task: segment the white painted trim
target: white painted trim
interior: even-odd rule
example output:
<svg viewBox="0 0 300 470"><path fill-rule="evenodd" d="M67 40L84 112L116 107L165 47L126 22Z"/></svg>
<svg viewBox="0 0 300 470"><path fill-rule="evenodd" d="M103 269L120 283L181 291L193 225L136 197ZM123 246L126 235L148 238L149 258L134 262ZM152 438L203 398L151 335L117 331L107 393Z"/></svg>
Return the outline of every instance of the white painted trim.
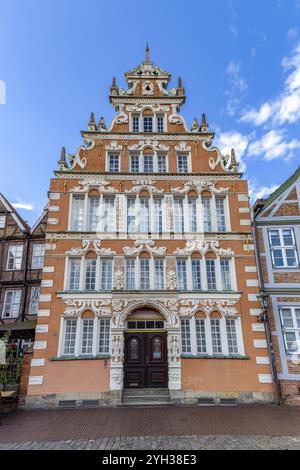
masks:
<svg viewBox="0 0 300 470"><path fill-rule="evenodd" d="M48 325L37 325L36 328L36 333L48 333Z"/></svg>
<svg viewBox="0 0 300 470"><path fill-rule="evenodd" d="M267 348L267 341L264 339L254 339L253 342L254 348Z"/></svg>
<svg viewBox="0 0 300 470"><path fill-rule="evenodd" d="M42 385L43 381L43 376L29 376L28 385L32 386L35 385Z"/></svg>
<svg viewBox="0 0 300 470"><path fill-rule="evenodd" d="M256 357L256 363L259 364L264 364L268 365L270 364L270 360L268 356L262 356L260 357Z"/></svg>
<svg viewBox="0 0 300 470"><path fill-rule="evenodd" d="M37 359L32 359L31 362L31 367L37 367L44 366L45 364L45 359L43 358L39 358Z"/></svg>
<svg viewBox="0 0 300 470"><path fill-rule="evenodd" d="M258 280L256 279L247 279L246 282L247 287L258 287Z"/></svg>
<svg viewBox="0 0 300 470"><path fill-rule="evenodd" d="M245 272L249 272L253 273L251 272L256 273L257 271L257 267L255 266L245 266Z"/></svg>
<svg viewBox="0 0 300 470"><path fill-rule="evenodd" d="M39 309L37 315L39 317L46 317L50 316L50 311L51 313L50 309Z"/></svg>
<svg viewBox="0 0 300 470"><path fill-rule="evenodd" d="M46 273L51 273L55 271L55 267L53 266L44 266L43 268L43 272Z"/></svg>
<svg viewBox="0 0 300 470"><path fill-rule="evenodd" d="M262 383L271 383L273 382L271 374L258 374L259 382Z"/></svg>
<svg viewBox="0 0 300 470"><path fill-rule="evenodd" d="M36 350L46 349L47 347L47 341L35 341L34 344L33 349Z"/></svg>

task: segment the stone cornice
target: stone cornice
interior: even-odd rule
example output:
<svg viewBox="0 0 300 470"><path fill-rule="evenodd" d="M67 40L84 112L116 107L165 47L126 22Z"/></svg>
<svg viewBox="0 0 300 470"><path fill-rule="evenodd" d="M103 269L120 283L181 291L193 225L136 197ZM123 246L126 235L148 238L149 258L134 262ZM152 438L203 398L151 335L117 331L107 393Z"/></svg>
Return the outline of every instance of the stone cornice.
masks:
<svg viewBox="0 0 300 470"><path fill-rule="evenodd" d="M191 181L195 178L200 178L204 180L218 181L219 180L236 180L241 178L242 173L231 173L227 174L215 172L199 173L186 174L180 173L132 173L126 172L115 174L117 173L99 172L92 172L83 170L79 171L70 171L66 172L58 170L54 171L54 173L58 178L73 179L83 179L95 176L96 175L106 177L108 181L117 180L115 181L124 180L131 181L140 180L142 175L143 179L148 178L157 181Z"/></svg>
<svg viewBox="0 0 300 470"><path fill-rule="evenodd" d="M53 232L49 231L46 234L46 240L94 240L115 240L127 242L130 240L142 239L146 235L142 233L131 234L128 236L121 235L117 237L113 234L94 232L83 232L57 231ZM244 241L249 240L253 240L252 231L246 232L229 232L225 234L213 233L208 233L204 235L204 240L217 240L221 241L232 240L240 240ZM188 233L181 238L177 237L164 236L152 234L150 240L176 241L181 240L191 240L196 239L198 235Z"/></svg>
<svg viewBox="0 0 300 470"><path fill-rule="evenodd" d="M102 132L96 131L82 130L81 133L82 137L93 137L98 140L118 140L116 139L139 140L148 139L150 138L156 140L180 140L205 141L209 139L213 139L215 134L214 132L192 133L193 132L185 133L176 133L172 134L156 133L146 133L140 132L135 134L130 132L123 132L125 133L117 132Z"/></svg>

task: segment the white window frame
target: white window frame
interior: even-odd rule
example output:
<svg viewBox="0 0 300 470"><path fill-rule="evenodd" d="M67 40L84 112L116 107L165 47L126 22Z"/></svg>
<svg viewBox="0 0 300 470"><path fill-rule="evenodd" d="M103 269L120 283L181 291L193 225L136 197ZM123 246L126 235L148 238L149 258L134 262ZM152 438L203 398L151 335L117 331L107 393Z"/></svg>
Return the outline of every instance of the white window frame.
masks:
<svg viewBox="0 0 300 470"><path fill-rule="evenodd" d="M295 269L299 268L299 259L296 241L295 237L294 228L292 227L273 227L268 229L268 235L270 251L272 262L273 268L277 270L278 269ZM296 261L296 266L288 266L287 261L286 250L294 250L295 257ZM274 253L272 252L275 250L282 250L283 266L277 266L275 263ZM290 230L292 237L293 241L293 245L285 245L284 243L283 230ZM275 230L279 232L280 245L277 246L272 244L271 236L271 232Z"/></svg>
<svg viewBox="0 0 300 470"><path fill-rule="evenodd" d="M106 161L106 171L110 173L116 174L120 173L121 165L121 156L120 152L107 152ZM111 171L110 168L110 158L112 157L118 157L118 171Z"/></svg>
<svg viewBox="0 0 300 470"><path fill-rule="evenodd" d="M4 229L6 225L6 215L0 215L0 229Z"/></svg>
<svg viewBox="0 0 300 470"><path fill-rule="evenodd" d="M292 306L288 305L287 306L283 305L279 306L279 312L282 331L283 339L284 339L285 349L287 355L300 355L300 324L298 328L296 314L296 310L300 310L300 303L297 307L297 305ZM288 342L286 337L286 333L294 333L295 335L297 346L297 351L293 351L289 350L288 346ZM293 323L293 327L287 327L284 325L283 316L282 310L290 310Z"/></svg>
<svg viewBox="0 0 300 470"><path fill-rule="evenodd" d="M14 319L19 317L22 297L22 289L6 289L5 292L3 305L2 312L2 318L5 319ZM12 293L12 300L10 303L10 314L9 316L5 315L5 313L7 302L7 297L9 293ZM12 307L15 305L19 306L18 307L18 311L12 315ZM14 301L17 293L19 298L18 303Z"/></svg>
<svg viewBox="0 0 300 470"><path fill-rule="evenodd" d="M45 252L45 244L43 243L33 243L32 248L32 252L31 269L43 269ZM37 253L36 255L36 251L39 251L38 255ZM37 264L36 261L36 260L38 260Z"/></svg>
<svg viewBox="0 0 300 470"><path fill-rule="evenodd" d="M11 244L8 246L7 259L6 270L9 271L18 271L22 270L23 259L24 249L24 244ZM22 254L13 257L13 263L14 263L13 267L9 267L10 259L10 254L15 248L18 255L18 252ZM16 262L17 260L17 264L16 266Z"/></svg>

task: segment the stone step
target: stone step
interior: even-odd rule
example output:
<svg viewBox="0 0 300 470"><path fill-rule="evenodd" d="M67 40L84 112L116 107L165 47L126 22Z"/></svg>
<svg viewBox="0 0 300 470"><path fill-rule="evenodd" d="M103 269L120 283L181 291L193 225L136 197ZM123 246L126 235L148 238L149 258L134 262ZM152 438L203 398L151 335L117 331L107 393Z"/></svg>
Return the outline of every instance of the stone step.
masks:
<svg viewBox="0 0 300 470"><path fill-rule="evenodd" d="M125 407L141 407L139 408L152 407L171 406L171 402L167 401L147 401L141 402L132 401L128 402L122 402L122 404L118 406Z"/></svg>
<svg viewBox="0 0 300 470"><path fill-rule="evenodd" d="M130 401L137 402L158 401L164 401L169 402L170 400L169 396L161 395L153 395L146 397L148 396L141 395L137 395L133 397L129 397L123 396L122 399L123 402L128 402Z"/></svg>
<svg viewBox="0 0 300 470"><path fill-rule="evenodd" d="M154 395L169 396L169 390L165 388L164 389L160 388L155 388L153 389L124 389L123 392L123 397L134 397L138 395L139 396L144 396L146 397Z"/></svg>

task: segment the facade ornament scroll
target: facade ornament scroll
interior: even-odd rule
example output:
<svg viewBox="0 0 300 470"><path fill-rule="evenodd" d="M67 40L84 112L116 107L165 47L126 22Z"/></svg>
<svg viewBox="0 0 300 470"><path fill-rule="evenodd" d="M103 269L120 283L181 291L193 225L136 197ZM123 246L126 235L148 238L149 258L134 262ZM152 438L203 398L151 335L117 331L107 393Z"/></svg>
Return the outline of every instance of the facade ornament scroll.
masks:
<svg viewBox="0 0 300 470"><path fill-rule="evenodd" d="M209 165L212 170L215 170L218 165L220 164L221 168L226 172L232 172L234 171L234 167L229 165L228 164L230 160L230 156L228 155L222 155L219 148L215 146L211 147L211 140L205 140L202 144L203 149L209 152L217 152L217 158L211 157L209 159Z"/></svg>
<svg viewBox="0 0 300 470"><path fill-rule="evenodd" d="M136 89L138 84L139 84L139 80L131 80L127 82L130 85L128 89L126 90L120 87L118 90L118 94L121 96L129 96L133 95Z"/></svg>
<svg viewBox="0 0 300 470"><path fill-rule="evenodd" d="M65 299L65 303L67 306L63 314L67 316L72 316L79 317L84 311L89 310L93 312L97 317L104 316L111 316L111 309L110 305L111 303L111 299L106 299L95 300L79 299Z"/></svg>
<svg viewBox="0 0 300 470"><path fill-rule="evenodd" d="M81 256L85 255L88 251L94 251L98 256L100 255L105 256L109 255L114 255L117 253L114 251L110 249L112 248L105 248L101 247L101 240L83 240L82 243L82 247L80 248L73 248L65 253L66 255L73 256Z"/></svg>
<svg viewBox="0 0 300 470"><path fill-rule="evenodd" d="M160 144L157 140L152 140L146 139L148 140L142 140L137 144L132 145L128 147L129 150L134 151L141 151L146 147L152 147L154 151L168 151L170 147L164 144Z"/></svg>
<svg viewBox="0 0 300 470"><path fill-rule="evenodd" d="M100 176L91 176L85 179L84 179L79 182L79 186L77 186L71 189L70 192L87 192L91 189L95 189L99 190L100 193L113 193L117 192L117 189L110 186L109 187L109 183L104 177Z"/></svg>
<svg viewBox="0 0 300 470"><path fill-rule="evenodd" d="M177 105L175 104L171 104L172 112L169 116L169 119L168 119L171 124L183 125L184 123L183 118L177 114Z"/></svg>
<svg viewBox="0 0 300 470"><path fill-rule="evenodd" d="M129 112L133 112L140 113L145 109L151 109L154 113L161 112L168 112L170 108L168 107L170 106L165 106L157 104L156 105L152 105L141 103L140 104L130 105L127 106L126 109Z"/></svg>
<svg viewBox="0 0 300 470"><path fill-rule="evenodd" d="M114 272L113 279L113 289L120 290L124 288L124 272L121 268L117 268Z"/></svg>
<svg viewBox="0 0 300 470"><path fill-rule="evenodd" d="M105 146L105 149L109 151L121 151L122 149L122 145L118 144L119 143L115 140L109 143L109 145Z"/></svg>
<svg viewBox="0 0 300 470"><path fill-rule="evenodd" d="M174 147L175 149L175 151L180 152L180 151L183 152L189 152L191 151L191 147L186 144L187 143L183 141L179 143L179 145Z"/></svg>
<svg viewBox="0 0 300 470"><path fill-rule="evenodd" d="M238 315L237 310L234 306L236 305L236 301L232 300L224 299L220 300L208 299L204 299L199 302L198 307L200 309L208 316L214 311L216 310L223 316L232 316L236 317Z"/></svg>
<svg viewBox="0 0 300 470"><path fill-rule="evenodd" d="M170 266L167 270L166 275L166 288L169 290L176 290L177 288L177 277L175 268L171 267Z"/></svg>
<svg viewBox="0 0 300 470"><path fill-rule="evenodd" d="M84 155L84 157L80 157L80 152L83 151L85 152L92 149L95 145L95 140L93 139L85 138L85 146L81 145L77 150L75 154L68 154L66 158L65 154L60 160L58 163L59 163L59 170L62 171L69 171L73 170L76 166L77 165L82 169L86 168L87 163L87 159ZM66 160L68 160L68 164L67 162Z"/></svg>
<svg viewBox="0 0 300 470"><path fill-rule="evenodd" d="M235 255L231 248L225 249L220 247L220 244L218 240L200 240L194 239L196 240L187 240L185 248L177 248L174 252L175 255L190 255L194 252L199 252L203 257L208 251L212 251L216 256L227 256L231 257Z"/></svg>
<svg viewBox="0 0 300 470"><path fill-rule="evenodd" d="M143 190L147 190L150 193L161 193L165 190L161 189L157 189L154 182L151 180L145 179L141 179L136 181L132 181L132 188L130 189L126 189L125 192L128 193L138 193Z"/></svg>
<svg viewBox="0 0 300 470"><path fill-rule="evenodd" d="M123 252L124 250L125 255L129 256L134 255L139 255L142 251L146 251L152 255L156 255L161 256L165 254L167 249L166 247L155 247L155 242L152 240L136 240L133 247L123 247Z"/></svg>
<svg viewBox="0 0 300 470"><path fill-rule="evenodd" d="M116 124L123 124L128 123L128 116L124 111L124 104L119 104L119 114L115 117L114 122Z"/></svg>
<svg viewBox="0 0 300 470"><path fill-rule="evenodd" d="M228 188L216 188L216 187L214 183L210 181L200 180L190 180L192 181L185 182L183 187L180 187L172 188L172 192L174 192L184 194L188 193L188 192L193 190L200 194L204 191L208 191L212 194L224 194L224 195L228 193Z"/></svg>
<svg viewBox="0 0 300 470"><path fill-rule="evenodd" d="M169 365L172 365L180 363L181 358L180 347L180 341L179 334L172 334L168 335L168 357ZM174 382L174 376L173 378L172 382L173 380Z"/></svg>
<svg viewBox="0 0 300 470"><path fill-rule="evenodd" d="M165 80L157 80L156 82L160 91L166 96L176 96L177 92L176 88L173 88L169 90L164 87L164 85L167 85L167 81Z"/></svg>

